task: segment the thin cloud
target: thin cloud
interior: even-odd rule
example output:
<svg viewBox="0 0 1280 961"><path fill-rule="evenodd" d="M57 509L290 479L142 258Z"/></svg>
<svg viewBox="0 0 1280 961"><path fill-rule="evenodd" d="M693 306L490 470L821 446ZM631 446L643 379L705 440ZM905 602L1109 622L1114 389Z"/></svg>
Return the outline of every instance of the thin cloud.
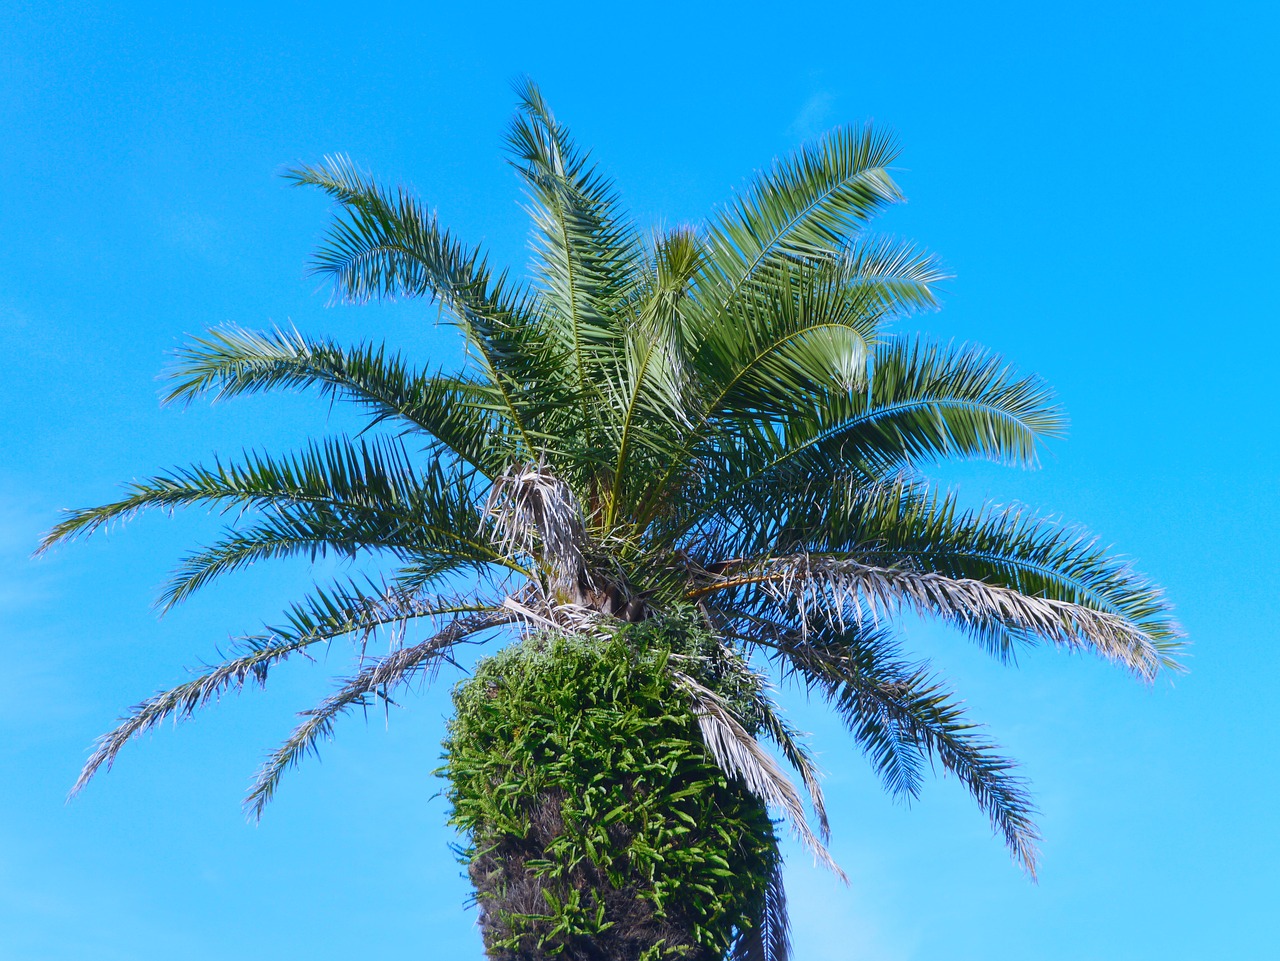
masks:
<svg viewBox="0 0 1280 961"><path fill-rule="evenodd" d="M51 525L50 514L0 491L0 613L8 614L30 606L48 596L46 577L32 561L31 555L43 530Z"/></svg>
<svg viewBox="0 0 1280 961"><path fill-rule="evenodd" d="M811 139L827 129L835 98L833 94L827 91L820 91L813 94L808 98L787 128L788 133L801 139Z"/></svg>

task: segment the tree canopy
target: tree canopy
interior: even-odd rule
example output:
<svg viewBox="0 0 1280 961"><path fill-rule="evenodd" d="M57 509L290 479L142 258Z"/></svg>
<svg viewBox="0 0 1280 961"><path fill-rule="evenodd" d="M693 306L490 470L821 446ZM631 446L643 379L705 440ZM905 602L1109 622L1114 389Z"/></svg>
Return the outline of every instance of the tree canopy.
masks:
<svg viewBox="0 0 1280 961"><path fill-rule="evenodd" d="M1021 866L1034 873L1036 832L1027 786L934 670L902 650L893 625L903 612L942 620L1005 662L1027 644L1094 652L1145 681L1176 667L1182 637L1158 588L1086 532L1016 508L966 508L926 475L935 463L971 458L1028 467L1065 422L1049 388L982 348L935 342L900 328L913 313L936 308L941 265L919 247L872 232L871 219L903 198L889 171L899 151L893 138L872 127L837 129L756 176L749 188L702 223L647 233L627 216L614 189L528 82L507 138L508 157L524 184L533 224L533 275L520 282L451 234L410 190L385 187L342 156L289 171L289 180L330 197L335 214L312 263L341 303L417 298L435 303L466 343L463 369L435 372L372 341L347 346L289 329L216 328L180 349L165 400L178 403L300 388L363 410L367 430L314 442L290 454L263 453L177 468L131 484L116 502L67 513L44 546L86 535L148 509L212 508L235 518L220 539L183 557L161 597L165 607L258 560L296 556L372 557L383 575L319 585L266 630L238 639L223 661L140 703L97 746L74 789L78 790L136 735L267 677L274 665L340 638L354 639L354 666L333 694L311 709L255 777L246 805L259 816L287 770L331 735L341 714L383 699L455 658L456 647L549 630L607 640L628 624L696 614L714 643L715 674L754 692L748 711L677 659L669 662L672 688L696 717L705 748L722 769L778 812L823 862L828 824L813 758L777 708L763 669L826 699L894 796L915 796L932 761L958 777ZM794 786L761 739L795 769L810 801Z"/></svg>

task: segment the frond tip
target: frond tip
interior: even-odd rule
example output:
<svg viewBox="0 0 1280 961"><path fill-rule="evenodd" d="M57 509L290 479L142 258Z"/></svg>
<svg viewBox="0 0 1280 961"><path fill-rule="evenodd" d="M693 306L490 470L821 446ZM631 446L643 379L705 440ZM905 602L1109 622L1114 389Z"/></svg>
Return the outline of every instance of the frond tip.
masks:
<svg viewBox="0 0 1280 961"><path fill-rule="evenodd" d="M179 721L188 719L200 708L230 692L238 691L252 681L264 686L270 668L313 643L313 639L271 638L247 638L242 642L246 653L204 671L190 681L156 694L135 706L116 728L99 738L68 795L69 801L82 791L100 769L110 770L117 756L128 742L168 720Z"/></svg>

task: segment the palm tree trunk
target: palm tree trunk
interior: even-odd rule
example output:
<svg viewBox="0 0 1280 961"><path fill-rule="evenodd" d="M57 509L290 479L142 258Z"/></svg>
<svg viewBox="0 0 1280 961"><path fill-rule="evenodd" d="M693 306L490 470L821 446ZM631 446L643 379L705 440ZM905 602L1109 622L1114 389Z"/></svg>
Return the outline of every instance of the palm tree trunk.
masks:
<svg viewBox="0 0 1280 961"><path fill-rule="evenodd" d="M455 691L456 712L445 747L454 823L470 836L465 861L475 889L487 956L504 961L720 961L740 932L753 926L776 862L776 841L766 807L740 783L729 781L707 753L692 712L669 678L665 650L634 647L622 639L535 638L481 663L472 679Z"/></svg>

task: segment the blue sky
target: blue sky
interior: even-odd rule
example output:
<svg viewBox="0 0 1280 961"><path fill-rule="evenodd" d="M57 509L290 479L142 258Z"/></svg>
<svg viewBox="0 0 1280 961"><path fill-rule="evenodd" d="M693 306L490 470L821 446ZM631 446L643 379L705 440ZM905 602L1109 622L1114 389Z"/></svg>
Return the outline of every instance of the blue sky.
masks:
<svg viewBox="0 0 1280 961"><path fill-rule="evenodd" d="M447 702L447 678L389 718L349 719L322 759L294 773L259 826L246 825L238 803L251 772L299 711L328 689L324 665L281 670L268 691L249 693L138 744L70 806L62 802L91 741L128 705L176 681L231 634L254 629L317 574L297 565L249 571L160 621L150 606L169 563L218 524L207 517L152 518L33 562L28 555L59 509L104 501L133 476L250 447L285 449L350 422L310 397L275 397L184 411L159 407L157 375L185 336L226 321L384 340L426 363L454 364L459 350L425 305L329 309L303 265L325 222L325 202L278 179L282 166L342 150L386 178L413 183L453 229L519 269L528 257L517 186L499 151L515 76L527 73L615 179L641 224L694 222L772 159L834 124L872 119L898 131L904 147L898 178L911 201L880 225L935 249L954 272L942 311L917 323L938 338L981 342L1055 385L1073 420L1070 437L1052 444L1038 473L969 466L938 472L972 500L1016 501L1087 524L1166 586L1194 642L1188 676L1146 690L1101 663L1039 651L1004 670L945 630L907 624L911 645L935 659L1035 783L1045 840L1040 884L1026 882L955 782L937 779L909 811L887 798L835 724L794 695L787 702L822 754L846 889L792 852L789 871L798 959L1155 959L1270 956L1280 857L1274 799L1280 786L1270 683L1280 672L1277 648L1277 306L1277 14L1268 3L844 4L824 10L768 5L306 5L177 7L10 2L0 39L0 626L0 957L17 959L334 958L362 949L404 957L482 956L434 777Z"/></svg>

